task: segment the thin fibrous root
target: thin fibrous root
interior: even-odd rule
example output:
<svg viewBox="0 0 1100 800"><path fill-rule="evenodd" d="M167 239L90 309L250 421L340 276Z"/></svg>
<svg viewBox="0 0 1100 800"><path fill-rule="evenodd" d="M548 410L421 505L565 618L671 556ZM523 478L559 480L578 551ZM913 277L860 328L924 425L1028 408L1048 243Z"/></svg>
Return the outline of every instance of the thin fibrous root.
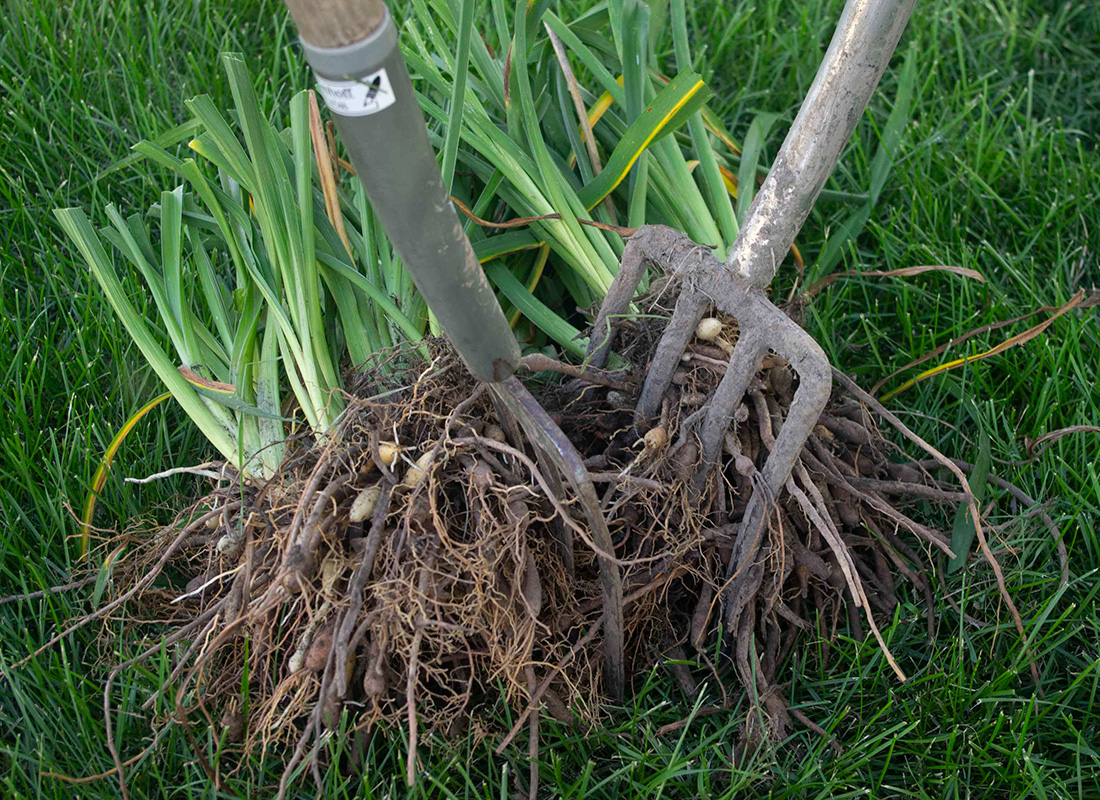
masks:
<svg viewBox="0 0 1100 800"><path fill-rule="evenodd" d="M1038 664L1031 650L1022 618L1007 588L1002 568L990 549L985 535L977 502L964 473L954 462L913 432L883 405L840 371L833 369L834 376L850 393L897 429L902 435L930 454L937 463L945 467L955 475L964 491L972 497L967 504L982 554L994 572L999 592L1011 615L1028 659L1033 680L1036 686L1040 685Z"/></svg>

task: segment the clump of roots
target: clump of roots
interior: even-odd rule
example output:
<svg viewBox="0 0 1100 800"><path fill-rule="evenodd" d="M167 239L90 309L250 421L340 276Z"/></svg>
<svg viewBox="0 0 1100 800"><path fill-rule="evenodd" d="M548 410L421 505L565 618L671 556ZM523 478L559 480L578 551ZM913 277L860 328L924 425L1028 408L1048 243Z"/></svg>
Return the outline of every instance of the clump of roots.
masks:
<svg viewBox="0 0 1100 800"><path fill-rule="evenodd" d="M574 502L549 480L525 442L507 440L492 400L441 347L437 360L401 385L364 378L339 425L321 441L300 443L274 478L262 486L243 485L228 474L205 498L156 535L142 539L116 571L115 586L128 587L88 619L101 618L125 606L170 624L150 648L116 667L112 675L160 652L176 653L173 670L146 709L175 705L161 724L212 724L241 755L284 748L288 777L305 761L315 770L325 733L342 727L352 735L351 759L374 725L407 725L412 781L421 730L458 734L481 706L505 696L521 716L502 747L526 724L536 749L539 715L590 718L600 685L601 591L597 558L577 529L583 519ZM706 672L727 673L756 700L745 719L744 746L787 733L794 720L821 731L783 698L781 669L804 633L831 640L843 625L858 639L896 609L898 581L908 581L930 600L930 563L949 551L950 540L916 504L951 510L970 497L937 477L935 461L912 459L880 433L866 398L838 390L781 497L771 497L770 521L732 606L723 610L722 591L737 524L752 493L763 490L759 473L794 391L796 378L781 359L767 359L736 416L716 478L701 497L690 486L698 448L687 422L721 378L728 356L713 340L693 343L656 427L639 437L632 414L640 370L596 386L577 376L544 391L541 398L585 458L610 527L623 579L627 674L649 665L655 651L695 659ZM657 333L636 329L632 354L641 365ZM685 692L696 692L691 670L673 669ZM111 737L108 707L108 738L120 777L123 764ZM198 750L212 780L221 780ZM726 690L729 705L741 693Z"/></svg>

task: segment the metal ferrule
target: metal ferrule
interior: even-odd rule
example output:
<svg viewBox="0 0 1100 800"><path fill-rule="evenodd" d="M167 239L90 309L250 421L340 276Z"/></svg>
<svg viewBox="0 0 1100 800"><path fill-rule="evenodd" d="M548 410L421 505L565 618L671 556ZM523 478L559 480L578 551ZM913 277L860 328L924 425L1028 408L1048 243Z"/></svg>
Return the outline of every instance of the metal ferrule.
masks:
<svg viewBox="0 0 1100 800"><path fill-rule="evenodd" d="M391 15L387 7L383 22L372 34L357 42L340 48L326 48L314 46L304 40L301 43L308 62L316 74L322 77L332 79L358 79L376 70L397 48L397 30Z"/></svg>

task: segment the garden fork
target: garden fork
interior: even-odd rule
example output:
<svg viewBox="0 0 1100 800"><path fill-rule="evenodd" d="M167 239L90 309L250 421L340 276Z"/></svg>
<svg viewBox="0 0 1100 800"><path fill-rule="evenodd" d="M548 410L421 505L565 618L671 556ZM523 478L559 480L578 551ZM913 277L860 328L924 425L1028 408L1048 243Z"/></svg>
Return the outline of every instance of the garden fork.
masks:
<svg viewBox="0 0 1100 800"><path fill-rule="evenodd" d="M766 491L754 491L744 513L727 568L727 583L723 598L728 623L734 622L736 599L761 542L761 531L774 497L778 495L827 402L831 388L831 367L822 347L764 295L815 202L878 83L903 32L916 0L848 0L821 67L723 265L709 249L664 226L643 226L628 240L619 270L594 324L588 352L592 366L603 367L612 343L611 319L626 312L646 267L651 264L670 269L682 287L670 321L655 351L636 410L643 425L655 418L693 332L711 304L736 319L740 331L726 373L703 409L699 433L701 461L693 477L694 488L701 493L717 464L729 425L767 351L772 351L789 361L799 378L798 389L760 476Z"/></svg>

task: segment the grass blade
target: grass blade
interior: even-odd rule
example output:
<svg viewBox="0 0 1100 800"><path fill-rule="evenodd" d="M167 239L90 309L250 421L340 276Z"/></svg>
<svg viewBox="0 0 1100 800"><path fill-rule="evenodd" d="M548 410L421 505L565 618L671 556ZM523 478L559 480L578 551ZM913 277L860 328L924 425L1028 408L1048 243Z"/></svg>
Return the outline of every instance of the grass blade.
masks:
<svg viewBox="0 0 1100 800"><path fill-rule="evenodd" d="M865 226L880 195L897 154L908 121L915 88L916 72L915 48L911 47L907 53L901 72L894 107L884 127L881 140L871 165L871 188L866 201L852 212L838 228L836 233L829 237L819 259L815 271L819 275L831 271Z"/></svg>
<svg viewBox="0 0 1100 800"><path fill-rule="evenodd" d="M473 0L461 0L461 12L458 24L458 47L455 59L454 81L450 101L450 117L443 150L441 173L448 195L452 194L455 165L462 127L462 119L465 106L466 87L470 50L474 4Z"/></svg>
<svg viewBox="0 0 1100 800"><path fill-rule="evenodd" d="M112 439L105 451L93 476L92 482L83 507L80 525L82 534L80 541L80 554L83 558L87 554L94 513L98 498L106 484L107 477L114 459L123 442L141 419L163 402L172 396L172 392L165 392L144 405L128 418Z"/></svg>
<svg viewBox="0 0 1100 800"><path fill-rule="evenodd" d="M951 542L951 549L954 555L948 562L947 574L952 574L965 567L976 533L973 520L970 516L968 504L960 503L954 519ZM979 431L979 450L969 481L970 487L976 501L979 505L983 502L991 459L991 440L984 426ZM977 414L971 413L975 420L980 425Z"/></svg>

